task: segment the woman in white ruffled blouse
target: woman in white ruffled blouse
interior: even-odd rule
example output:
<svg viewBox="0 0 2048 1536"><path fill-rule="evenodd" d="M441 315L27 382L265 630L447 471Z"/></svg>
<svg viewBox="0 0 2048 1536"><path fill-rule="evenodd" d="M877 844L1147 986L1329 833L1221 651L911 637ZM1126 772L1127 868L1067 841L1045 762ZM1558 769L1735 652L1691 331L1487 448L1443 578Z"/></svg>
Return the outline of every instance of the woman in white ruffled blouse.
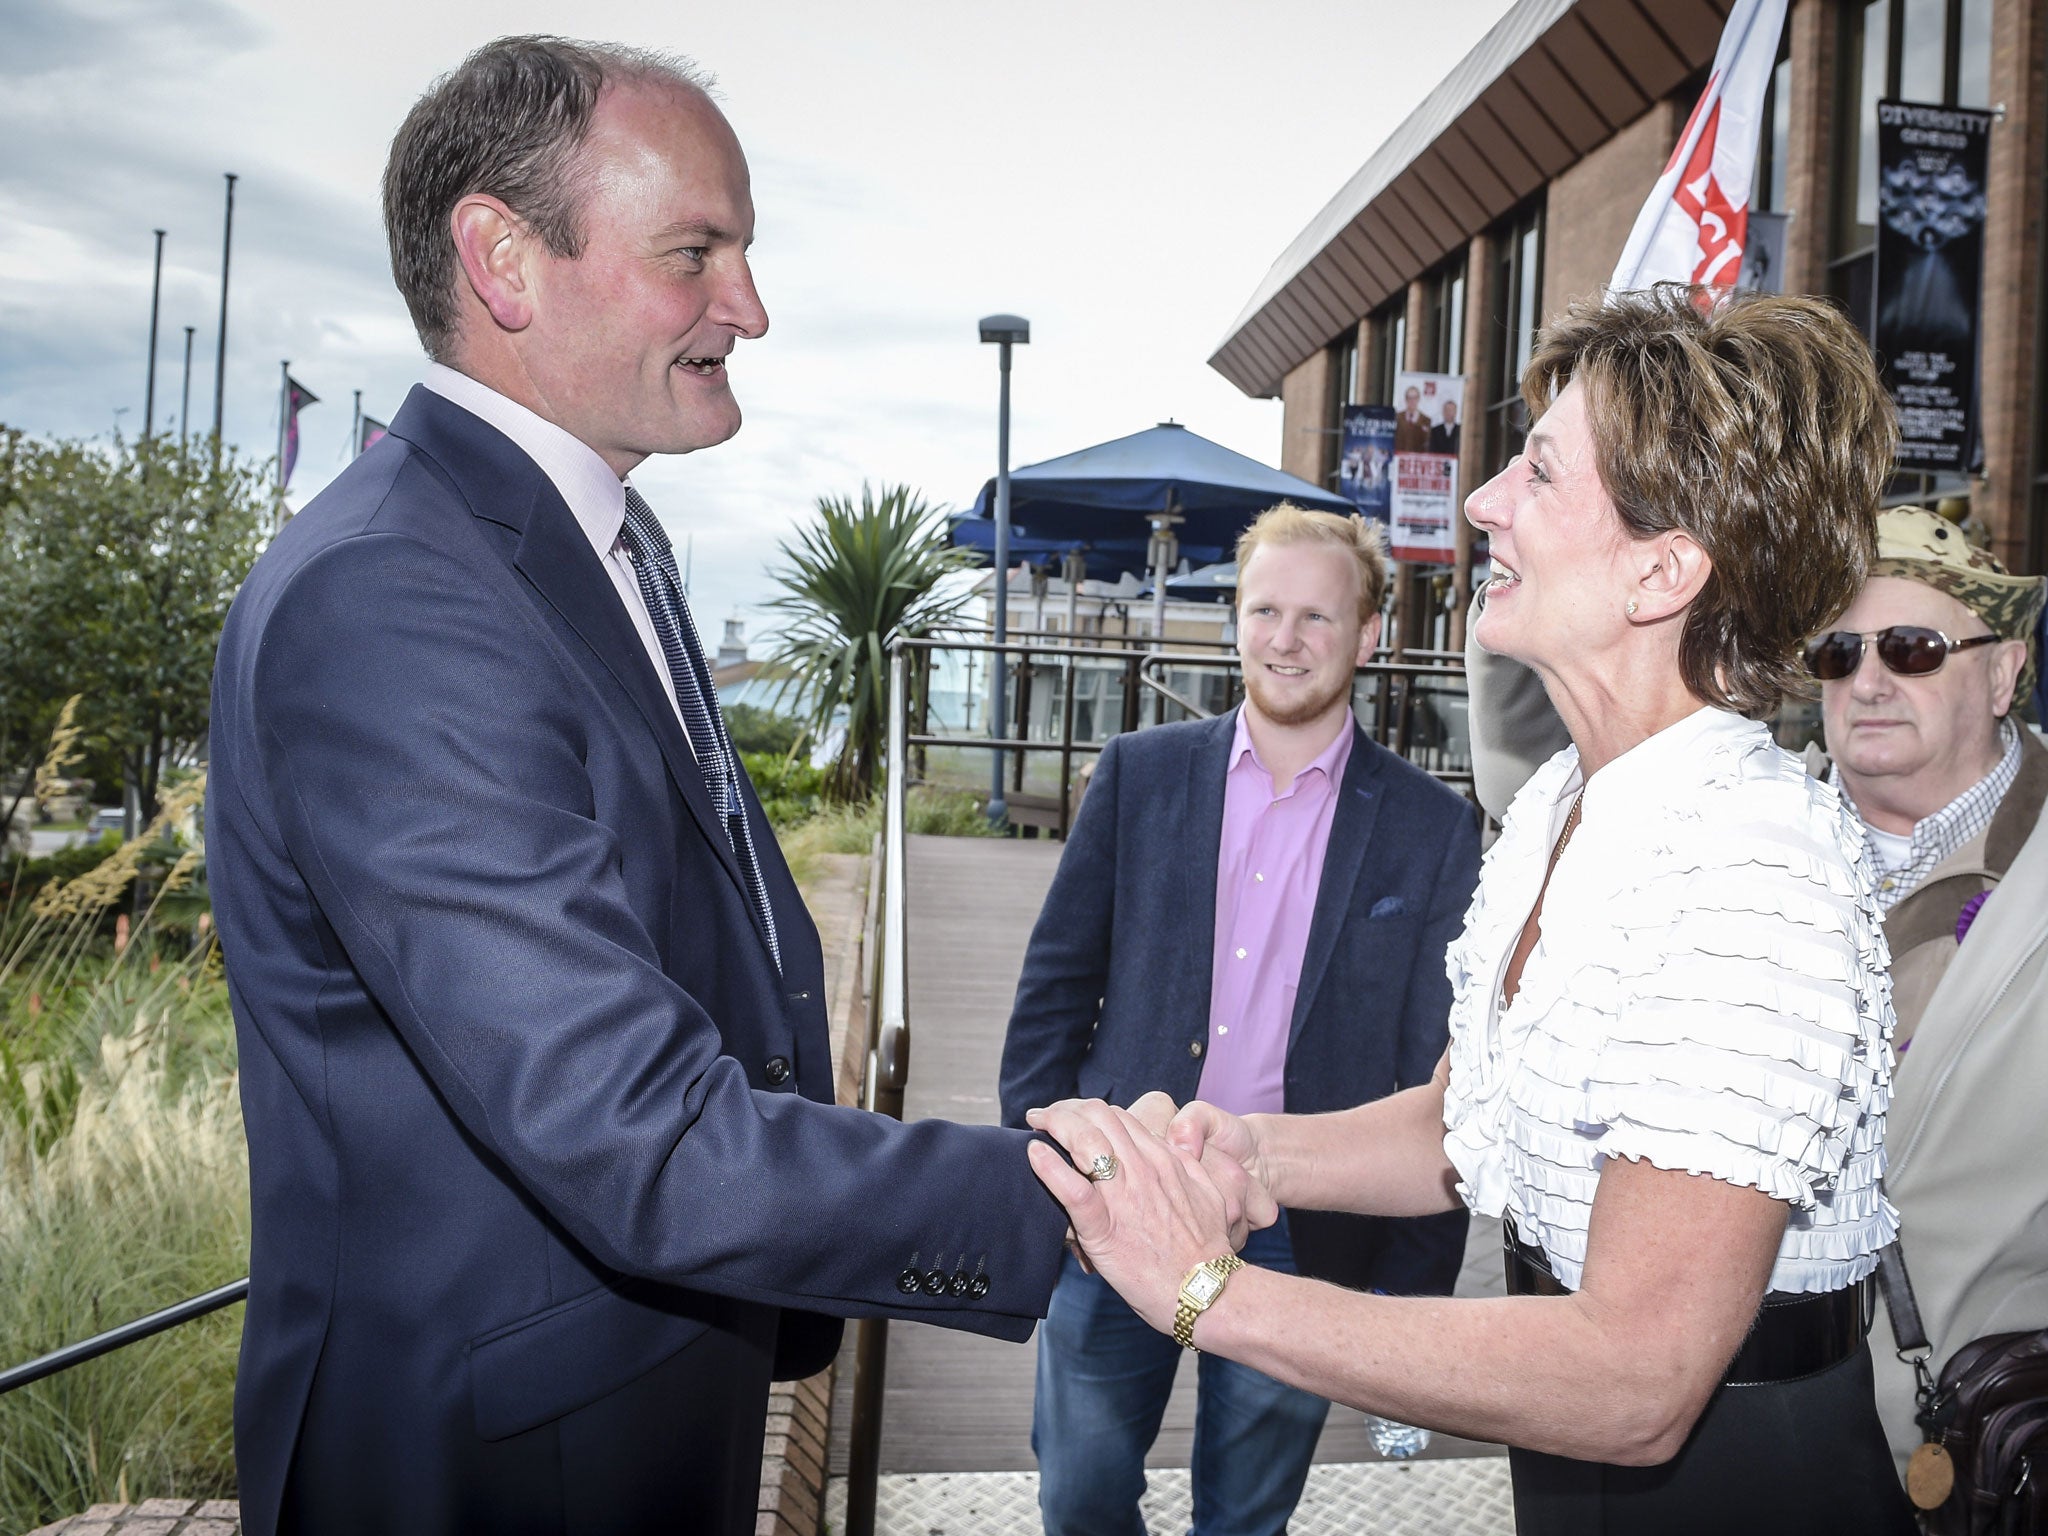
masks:
<svg viewBox="0 0 2048 1536"><path fill-rule="evenodd" d="M1163 1106L1062 1105L1037 1117L1093 1180L1040 1145L1032 1153L1091 1260L1154 1326L1370 1413L1511 1445L1520 1532L1906 1532L1913 1528L1872 1405L1866 1331L1875 1258L1897 1224L1878 1187L1891 1059L1887 959L1852 818L1759 724L1799 680L1799 643L1834 620L1861 585L1896 434L1867 346L1831 305L1792 297L1720 300L1672 286L1577 308L1545 335L1522 383L1535 423L1523 454L1467 501L1467 517L1490 536L1493 573L1477 640L1536 669L1573 738L1514 800L1448 962L1455 990L1449 1051L1432 1084L1341 1115L1232 1117L1200 1103L1181 1110L1162 1142ZM1232 1156L1281 1206L1414 1216L1464 1203L1508 1220L1510 1295L1502 1300L1373 1297L1229 1263L1225 1197L1188 1154L1204 1148Z"/></svg>

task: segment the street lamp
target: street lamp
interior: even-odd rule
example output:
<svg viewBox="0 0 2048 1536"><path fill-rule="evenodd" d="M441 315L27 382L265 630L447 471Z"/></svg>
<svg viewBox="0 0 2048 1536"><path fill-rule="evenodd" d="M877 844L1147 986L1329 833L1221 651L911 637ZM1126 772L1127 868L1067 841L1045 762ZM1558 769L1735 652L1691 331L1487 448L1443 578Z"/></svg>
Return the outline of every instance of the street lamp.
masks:
<svg viewBox="0 0 2048 1536"><path fill-rule="evenodd" d="M1001 741L1006 728L1006 659L1000 648L1006 643L1010 518L1009 442L1011 346L1030 342L1029 321L1016 315L997 314L979 320L980 342L998 344L1000 377L998 461L995 518L995 584L994 639L998 649L991 659L992 703L990 726L992 739ZM987 812L991 824L1000 828L1008 818L1003 781L1005 754L1001 746L992 750L992 790Z"/></svg>

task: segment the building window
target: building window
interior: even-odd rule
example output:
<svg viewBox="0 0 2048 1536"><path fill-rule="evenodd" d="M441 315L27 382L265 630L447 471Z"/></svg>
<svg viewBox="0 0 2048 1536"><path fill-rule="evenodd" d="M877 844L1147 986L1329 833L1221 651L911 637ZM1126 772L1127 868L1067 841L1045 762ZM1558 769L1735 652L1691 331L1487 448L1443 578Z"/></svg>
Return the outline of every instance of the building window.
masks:
<svg viewBox="0 0 2048 1536"><path fill-rule="evenodd" d="M1872 328L1874 296L1874 254L1877 199L1877 102L1886 99L1983 109L1989 106L1990 26L1992 0L1870 0L1845 7L1842 16L1840 98L1854 113L1840 120L1829 288L1868 335Z"/></svg>
<svg viewBox="0 0 2048 1536"><path fill-rule="evenodd" d="M1497 227L1492 240L1496 263L1493 310L1486 350L1486 464L1500 468L1521 451L1530 425L1520 391L1520 379L1532 356L1539 324L1542 239L1542 207L1532 204Z"/></svg>
<svg viewBox="0 0 2048 1536"><path fill-rule="evenodd" d="M1788 190L1791 127L1790 118L1790 59L1784 55L1774 68L1766 95L1762 114L1763 132L1760 136L1758 164L1753 185L1751 206L1759 212L1784 213L1789 211ZM1789 48L1789 27L1780 53Z"/></svg>
<svg viewBox="0 0 2048 1536"><path fill-rule="evenodd" d="M1464 321L1466 282L1466 261L1462 254L1424 278L1422 361L1424 370L1456 374L1464 372Z"/></svg>
<svg viewBox="0 0 2048 1536"><path fill-rule="evenodd" d="M1393 402L1395 376L1406 366L1406 290L1402 289L1374 312L1370 318L1371 349L1361 387L1361 403L1388 405Z"/></svg>

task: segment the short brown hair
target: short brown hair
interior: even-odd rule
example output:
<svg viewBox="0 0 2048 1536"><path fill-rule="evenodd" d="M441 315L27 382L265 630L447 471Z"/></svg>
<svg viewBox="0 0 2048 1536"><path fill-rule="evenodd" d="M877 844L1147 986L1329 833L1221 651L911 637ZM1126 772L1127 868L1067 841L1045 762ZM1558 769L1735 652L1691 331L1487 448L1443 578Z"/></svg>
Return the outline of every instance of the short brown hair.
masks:
<svg viewBox="0 0 2048 1536"><path fill-rule="evenodd" d="M1321 543L1344 549L1353 555L1359 572L1359 615L1362 623L1381 610L1388 584L1388 569L1384 538L1378 525L1356 514L1346 516L1324 511L1309 510L1284 501L1260 514L1238 539L1234 553L1241 575L1252 554L1263 544Z"/></svg>
<svg viewBox="0 0 2048 1536"><path fill-rule="evenodd" d="M1583 387L1599 478L1628 532L1639 540L1682 529L1707 552L1713 571L1684 616L1679 665L1688 688L1710 704L1761 719L1804 684L1800 644L1837 618L1859 592L1876 549L1875 518L1897 444L1896 418L1867 344L1840 309L1821 299L1745 294L1720 297L1711 290L1673 283L1576 303L1541 338L1522 379L1522 395L1536 416L1574 379Z"/></svg>
<svg viewBox="0 0 2048 1536"><path fill-rule="evenodd" d="M480 48L431 86L410 111L393 140L381 187L393 275L429 357L445 362L456 331L458 263L448 218L460 199L480 191L498 197L560 257L574 260L582 250L581 204L571 174L604 86L618 80L657 82L707 96L712 80L687 59L643 50L535 35L501 38Z"/></svg>

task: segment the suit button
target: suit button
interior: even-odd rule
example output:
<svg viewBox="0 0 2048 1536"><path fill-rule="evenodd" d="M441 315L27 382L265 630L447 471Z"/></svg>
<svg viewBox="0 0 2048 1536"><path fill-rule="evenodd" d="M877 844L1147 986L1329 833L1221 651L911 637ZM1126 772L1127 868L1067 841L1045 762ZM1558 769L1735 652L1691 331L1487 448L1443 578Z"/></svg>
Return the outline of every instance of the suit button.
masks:
<svg viewBox="0 0 2048 1536"><path fill-rule="evenodd" d="M779 1086L790 1077L790 1065L785 1057L776 1056L770 1058L765 1065L764 1072L769 1084Z"/></svg>
<svg viewBox="0 0 2048 1536"><path fill-rule="evenodd" d="M913 1268L906 1268L897 1276L896 1286L900 1293L910 1296L918 1293L922 1285L922 1276Z"/></svg>
<svg viewBox="0 0 2048 1536"><path fill-rule="evenodd" d="M968 1296L972 1277L963 1269L953 1273L948 1285L949 1294L956 1298Z"/></svg>
<svg viewBox="0 0 2048 1536"><path fill-rule="evenodd" d="M1199 1058L1203 1055L1204 1047L1203 1043L1200 1039L1189 1041L1188 1052L1191 1057Z"/></svg>
<svg viewBox="0 0 2048 1536"><path fill-rule="evenodd" d="M977 1300L983 1299L988 1293L990 1286L989 1279L984 1275L977 1275L971 1282L969 1288L969 1294L972 1299Z"/></svg>
<svg viewBox="0 0 2048 1536"><path fill-rule="evenodd" d="M944 1294L949 1278L940 1270L934 1269L924 1274L922 1287L926 1294L935 1297Z"/></svg>

